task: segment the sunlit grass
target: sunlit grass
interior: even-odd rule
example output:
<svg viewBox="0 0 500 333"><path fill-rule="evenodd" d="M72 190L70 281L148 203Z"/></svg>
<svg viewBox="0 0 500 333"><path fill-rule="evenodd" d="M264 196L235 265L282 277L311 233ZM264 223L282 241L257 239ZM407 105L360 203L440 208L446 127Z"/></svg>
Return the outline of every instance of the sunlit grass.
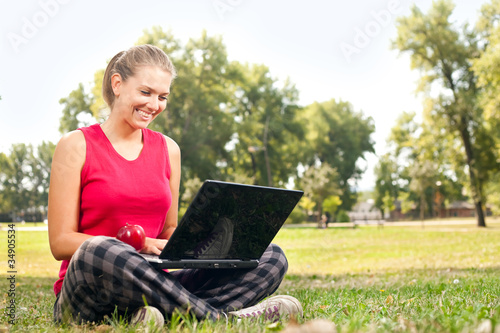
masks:
<svg viewBox="0 0 500 333"><path fill-rule="evenodd" d="M15 233L16 239L16 269L19 276L52 277L57 277L60 265L53 257L50 251L48 240L48 235L47 231L23 231L21 225ZM3 224L3 229L0 233L0 269L7 266L7 252L1 250L3 244L7 245L7 224Z"/></svg>
<svg viewBox="0 0 500 333"><path fill-rule="evenodd" d="M342 228L331 228L324 230L312 228L282 229L274 241L285 248L290 264L290 274L336 274L402 270L407 269L417 269L464 268L473 267L478 268L499 267L500 257L500 227L494 227L486 229L471 226L467 228L454 228L448 227L444 232L442 226L421 228L422 227L387 227L380 228L376 227Z"/></svg>
<svg viewBox="0 0 500 333"><path fill-rule="evenodd" d="M321 317L335 323L339 332L473 332L487 319L492 326L500 325L500 224L490 223L487 229L461 225L453 226L422 226L418 223L413 227L397 227L386 225L382 228L363 226L356 228L332 228L325 230L313 228L288 228L281 230L274 242L283 247L289 260L289 272L277 293L294 295L303 303L304 318L298 320L298 325ZM17 324L11 331L133 332L134 328L117 319L95 325L55 325L52 321L52 306L55 298L51 287L57 277L59 263L51 257L46 231L18 231L16 252L17 284L16 288ZM258 332L279 331L292 324L285 322L278 324L256 322L228 323L199 322L195 319L177 316L165 324L164 330L186 332ZM7 300L8 281L3 274L0 280L0 289L3 294L3 309ZM6 250L0 251L0 267L7 271ZM0 308L0 331L8 326L4 311ZM0 244L7 244L5 228L0 234Z"/></svg>

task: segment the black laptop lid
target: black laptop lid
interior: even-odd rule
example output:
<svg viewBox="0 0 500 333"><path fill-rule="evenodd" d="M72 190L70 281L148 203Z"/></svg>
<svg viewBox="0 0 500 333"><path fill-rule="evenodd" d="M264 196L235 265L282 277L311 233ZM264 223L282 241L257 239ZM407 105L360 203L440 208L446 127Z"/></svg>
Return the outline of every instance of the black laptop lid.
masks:
<svg viewBox="0 0 500 333"><path fill-rule="evenodd" d="M208 180L204 182L163 251L160 257L173 260L194 258L201 259L259 259L304 193L300 191Z"/></svg>

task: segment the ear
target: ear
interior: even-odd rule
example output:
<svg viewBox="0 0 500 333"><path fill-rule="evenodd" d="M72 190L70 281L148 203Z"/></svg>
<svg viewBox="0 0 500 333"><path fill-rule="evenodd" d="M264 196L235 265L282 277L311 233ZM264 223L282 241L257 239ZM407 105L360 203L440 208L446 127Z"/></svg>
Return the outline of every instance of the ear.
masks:
<svg viewBox="0 0 500 333"><path fill-rule="evenodd" d="M111 80L111 85L113 92L116 97L120 96L120 94L121 86L123 82L120 74L116 73L112 75Z"/></svg>

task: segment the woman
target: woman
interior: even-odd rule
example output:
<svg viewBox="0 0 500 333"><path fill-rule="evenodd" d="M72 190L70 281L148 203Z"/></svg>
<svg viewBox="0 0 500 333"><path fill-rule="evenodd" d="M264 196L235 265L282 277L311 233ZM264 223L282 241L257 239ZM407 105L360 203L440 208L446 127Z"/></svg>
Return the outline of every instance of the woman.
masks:
<svg viewBox="0 0 500 333"><path fill-rule="evenodd" d="M101 124L81 128L62 137L54 153L51 175L48 218L50 247L55 258L62 261L59 278L54 287L55 295L54 316L57 321L99 321L117 311L119 314L144 313L144 297L150 309L168 316L177 310L189 310L199 318L227 318L227 314L238 317L254 316L266 312L267 317L302 314L302 308L297 300L288 296L277 296L256 304L277 289L287 270L287 261L281 249L275 245L270 245L262 257L258 267L250 270L181 270L168 273L154 268L132 247L114 238L120 228L129 222L143 226L147 237L142 253L159 254L177 225L177 214L180 178L180 148L171 138L146 128L166 108L171 83L176 74L173 64L161 49L150 45L141 45L119 53L108 64L103 80L103 96L111 111L109 118Z"/></svg>

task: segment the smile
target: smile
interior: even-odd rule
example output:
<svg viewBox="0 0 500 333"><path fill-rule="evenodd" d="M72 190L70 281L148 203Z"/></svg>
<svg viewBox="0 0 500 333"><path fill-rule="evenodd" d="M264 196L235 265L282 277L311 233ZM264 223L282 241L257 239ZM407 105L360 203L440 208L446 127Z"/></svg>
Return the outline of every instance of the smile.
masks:
<svg viewBox="0 0 500 333"><path fill-rule="evenodd" d="M136 110L139 114L141 116L144 118L151 118L154 114L154 112L150 113L142 110L136 109Z"/></svg>

